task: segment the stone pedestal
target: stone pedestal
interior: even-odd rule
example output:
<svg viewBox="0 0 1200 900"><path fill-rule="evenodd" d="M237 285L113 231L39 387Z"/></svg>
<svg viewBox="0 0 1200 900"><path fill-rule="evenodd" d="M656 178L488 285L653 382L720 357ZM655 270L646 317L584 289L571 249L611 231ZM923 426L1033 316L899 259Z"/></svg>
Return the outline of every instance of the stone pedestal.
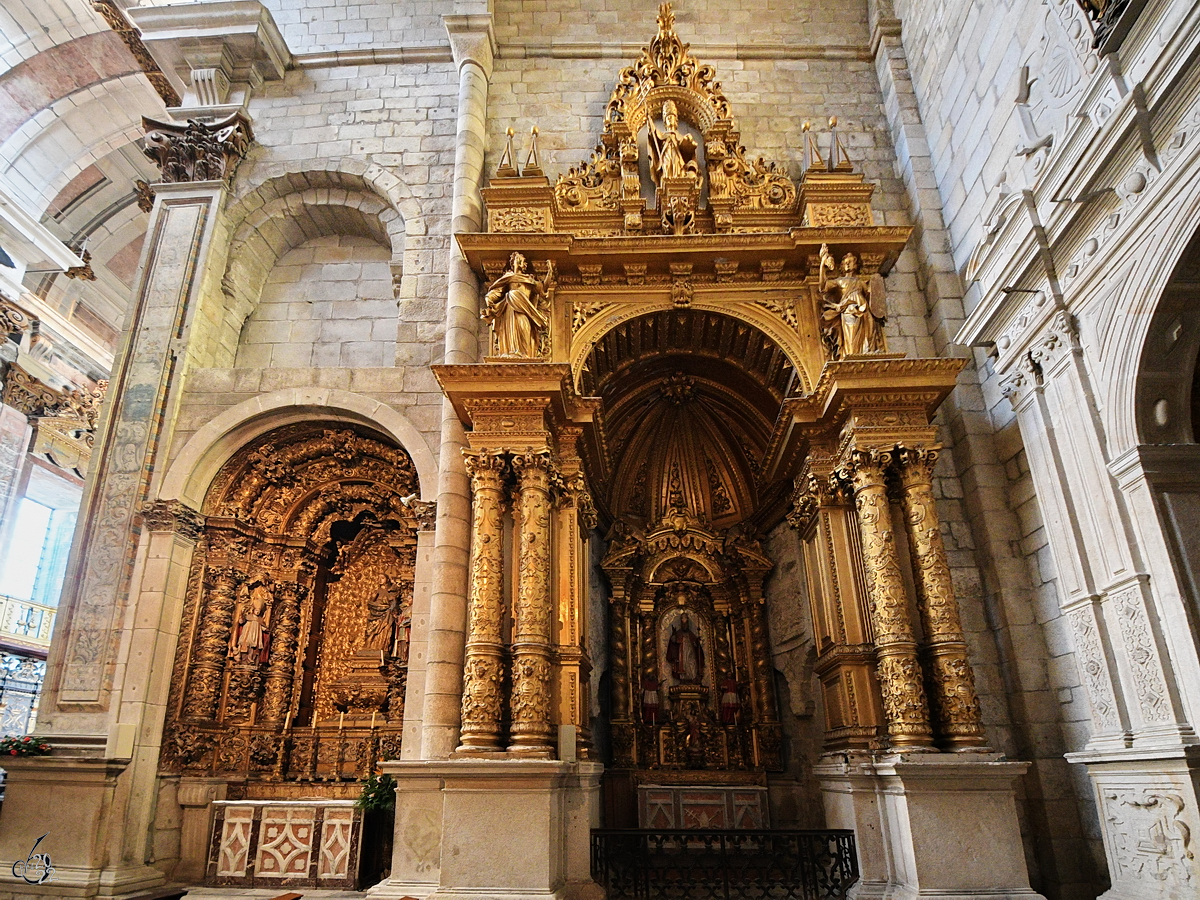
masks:
<svg viewBox="0 0 1200 900"><path fill-rule="evenodd" d="M43 757L9 758L3 763L8 775L0 840L0 892L4 895L52 896L62 898L87 897L113 897L162 884L162 873L145 866L113 866L110 842L123 830L124 822L118 820L117 779L128 761L88 757L51 756ZM36 887L14 876L10 862L26 860L41 837L36 853L49 855L54 872L46 883Z"/></svg>
<svg viewBox="0 0 1200 900"><path fill-rule="evenodd" d="M1195 857L1195 836L1200 833L1200 746L1157 751L1135 750L1073 753L1066 756L1070 762L1085 764L1095 789L1112 886L1100 900L1190 900L1200 894L1200 866Z"/></svg>
<svg viewBox="0 0 1200 900"><path fill-rule="evenodd" d="M590 830L599 826L599 780L602 768L599 763L517 759L480 760L461 759L446 761L398 761L381 763L381 768L397 780L396 828L391 877L369 893L380 900L407 897L441 900L541 900L603 896L590 877Z"/></svg>
<svg viewBox="0 0 1200 900"><path fill-rule="evenodd" d="M855 830L861 877L849 895L853 898L884 898L902 900L936 896L939 900L1037 900L1041 896L1030 888L1016 812L1013 785L1029 763L1006 761L994 754L911 753L891 754L848 753L827 758L814 769L821 782L828 826Z"/></svg>
<svg viewBox="0 0 1200 900"><path fill-rule="evenodd" d="M198 883L204 879L213 820L213 800L225 800L229 786L225 779L196 777L181 777L177 794L181 812L180 861L172 876L185 883Z"/></svg>

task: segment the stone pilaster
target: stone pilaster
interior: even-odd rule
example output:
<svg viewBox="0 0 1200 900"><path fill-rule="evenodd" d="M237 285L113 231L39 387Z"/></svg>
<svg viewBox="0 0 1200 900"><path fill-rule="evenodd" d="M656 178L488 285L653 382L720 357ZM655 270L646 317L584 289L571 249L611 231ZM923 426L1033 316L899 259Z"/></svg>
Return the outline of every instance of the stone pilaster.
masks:
<svg viewBox="0 0 1200 900"><path fill-rule="evenodd" d="M892 453L887 450L853 451L851 461L843 473L853 486L861 533L863 558L871 598L878 672L889 739L894 750L931 746L932 740L929 712L906 595L884 477L884 472L891 462Z"/></svg>
<svg viewBox="0 0 1200 900"><path fill-rule="evenodd" d="M551 647L552 635L551 560L550 453L533 451L515 455L512 462L518 481L517 507L519 511L518 591L514 608L510 752L524 755L549 756L553 752L551 718Z"/></svg>
<svg viewBox="0 0 1200 900"><path fill-rule="evenodd" d="M498 453L483 451L469 454L465 459L471 478L473 501L472 556L470 583L470 601L463 686L460 753L500 751L501 685L504 650L501 631L503 566L502 537L503 472L506 467L504 456Z"/></svg>
<svg viewBox="0 0 1200 900"><path fill-rule="evenodd" d="M445 401L442 410L437 517L422 723L421 754L422 758L445 758L459 742L468 577L470 487L461 463L466 442L463 426L450 401ZM452 211L452 231L471 232L480 229L484 215L479 191L483 173L488 84L493 65L491 16L446 16L445 20L459 77L458 108ZM479 290L477 280L462 257L452 252L448 285L444 360L449 364L473 363L478 357Z"/></svg>
<svg viewBox="0 0 1200 900"><path fill-rule="evenodd" d="M903 490L903 502L912 556L919 611L926 643L925 660L932 697L934 726L937 739L949 749L980 747L985 743L973 672L967 651L932 489L932 471L937 459L937 450L902 447L897 450L898 469Z"/></svg>

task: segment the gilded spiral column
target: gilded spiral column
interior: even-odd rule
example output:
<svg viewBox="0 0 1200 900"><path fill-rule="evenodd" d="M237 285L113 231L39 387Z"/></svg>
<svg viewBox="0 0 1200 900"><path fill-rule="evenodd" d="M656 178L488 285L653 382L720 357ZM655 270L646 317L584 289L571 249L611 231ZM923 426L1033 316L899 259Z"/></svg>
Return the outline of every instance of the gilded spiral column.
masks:
<svg viewBox="0 0 1200 900"><path fill-rule="evenodd" d="M294 582L285 582L279 586L271 624L271 643L261 716L262 722L284 724L291 706L293 681L299 636L300 616L300 602L307 590L304 586Z"/></svg>
<svg viewBox="0 0 1200 900"><path fill-rule="evenodd" d="M183 714L186 718L210 720L216 718L224 671L229 653L228 646L232 627L237 587L244 579L244 574L231 567L224 567L212 571L212 584L203 607L198 638L193 654L193 663L184 704Z"/></svg>
<svg viewBox="0 0 1200 900"><path fill-rule="evenodd" d="M890 743L894 749L932 746L932 736L928 706L909 612L884 476L893 454L886 451L854 451L850 465L844 471L853 488L861 534L863 560L870 592L878 671Z"/></svg>
<svg viewBox="0 0 1200 900"><path fill-rule="evenodd" d="M518 591L514 611L514 624L510 743L509 752L537 756L552 756L551 697L551 644L552 640L550 495L550 456L544 451L515 454L512 461L518 484L517 506L519 511Z"/></svg>
<svg viewBox="0 0 1200 900"><path fill-rule="evenodd" d="M937 738L949 749L979 747L985 743L980 708L961 624L932 488L932 472L937 459L937 450L900 447L897 453L919 608L927 646L925 660L932 692L933 719Z"/></svg>
<svg viewBox="0 0 1200 900"><path fill-rule="evenodd" d="M471 480L473 508L468 626L465 652L459 753L500 751L500 724L502 709L501 681L504 651L501 632L502 602L502 530L503 476L506 464L503 455L495 452L465 453L466 467Z"/></svg>

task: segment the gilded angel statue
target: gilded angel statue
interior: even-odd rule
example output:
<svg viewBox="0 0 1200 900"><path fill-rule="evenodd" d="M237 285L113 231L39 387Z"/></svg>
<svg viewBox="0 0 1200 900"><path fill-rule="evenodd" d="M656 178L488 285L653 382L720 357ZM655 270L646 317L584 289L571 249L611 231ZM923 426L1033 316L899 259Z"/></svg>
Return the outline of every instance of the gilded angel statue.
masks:
<svg viewBox="0 0 1200 900"><path fill-rule="evenodd" d="M540 279L530 271L528 261L522 253L514 252L511 256L508 270L488 288L481 318L491 325L496 355L501 357L538 358L542 355L541 348L542 338L549 326L548 306L556 285L556 276L552 260L544 278Z"/></svg>
<svg viewBox="0 0 1200 900"><path fill-rule="evenodd" d="M882 327L886 320L886 290L882 275L864 275L859 272L859 259L852 253L847 253L842 259L840 276L828 277L838 270L827 245L823 244L820 253L818 288L824 298L822 317L822 331L835 359L858 355L885 352L886 346Z"/></svg>
<svg viewBox="0 0 1200 900"><path fill-rule="evenodd" d="M691 176L698 184L700 176L696 154L698 145L690 135L679 133L679 119L677 107L674 101L666 100L661 108L665 130L661 130L651 122L648 131L648 141L651 160L651 175L655 185L660 185L662 180Z"/></svg>

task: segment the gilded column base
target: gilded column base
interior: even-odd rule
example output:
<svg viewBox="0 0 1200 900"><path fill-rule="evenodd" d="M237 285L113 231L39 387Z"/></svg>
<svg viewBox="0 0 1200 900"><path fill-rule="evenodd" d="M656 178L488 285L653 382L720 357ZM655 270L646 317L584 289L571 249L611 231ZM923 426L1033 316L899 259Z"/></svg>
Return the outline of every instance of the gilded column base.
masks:
<svg viewBox="0 0 1200 900"><path fill-rule="evenodd" d="M927 699L922 681L921 669L917 660L915 644L905 642L880 646L877 650L877 668L886 719L889 744L894 750L933 749L933 733L929 720Z"/></svg>
<svg viewBox="0 0 1200 900"><path fill-rule="evenodd" d="M474 643L468 646L464 674L460 743L454 755L494 754L501 752L500 718L502 709L501 682L503 647L491 644Z"/></svg>
<svg viewBox="0 0 1200 900"><path fill-rule="evenodd" d="M524 646L514 644L513 687L511 702L512 716L508 753L513 756L532 758L552 758L555 754L554 730L550 723L551 681L551 665L548 648L539 645Z"/></svg>
<svg viewBox="0 0 1200 900"><path fill-rule="evenodd" d="M932 699L932 713L939 746L953 751L986 749L986 738L981 722L981 713L965 641L943 642L926 648L923 655Z"/></svg>

